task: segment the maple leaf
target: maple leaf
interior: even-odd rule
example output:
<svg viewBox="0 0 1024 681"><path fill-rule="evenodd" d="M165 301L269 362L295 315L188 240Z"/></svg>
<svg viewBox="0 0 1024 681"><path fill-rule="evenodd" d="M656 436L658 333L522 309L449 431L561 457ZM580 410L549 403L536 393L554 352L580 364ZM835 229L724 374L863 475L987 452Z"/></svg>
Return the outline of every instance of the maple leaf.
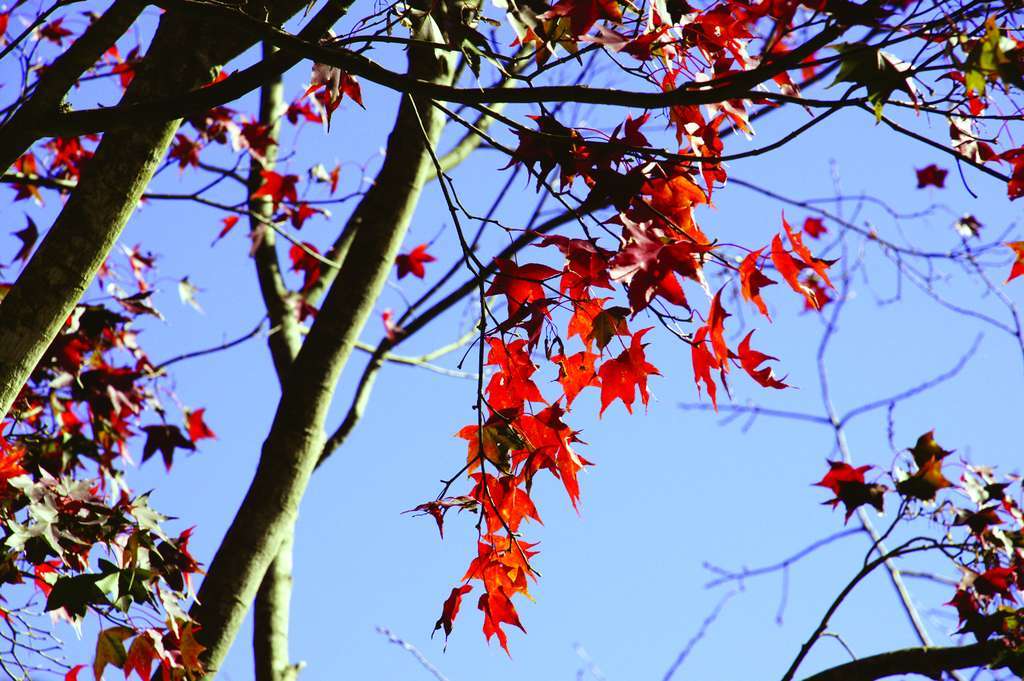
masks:
<svg viewBox="0 0 1024 681"><path fill-rule="evenodd" d="M934 500L939 491L953 485L942 473L942 457L931 456L919 458L915 453L914 460L918 465L918 470L904 479L896 483L896 491L905 497L928 502Z"/></svg>
<svg viewBox="0 0 1024 681"><path fill-rule="evenodd" d="M997 512L998 506L990 506L976 511L972 511L960 509L956 509L956 518L954 521L954 526L966 526L976 535L981 535L988 527L1005 523L999 516Z"/></svg>
<svg viewBox="0 0 1024 681"><path fill-rule="evenodd" d="M825 227L821 218L809 217L804 220L803 231L811 237L816 239L828 232L828 229Z"/></svg>
<svg viewBox="0 0 1024 681"><path fill-rule="evenodd" d="M569 292L577 306L589 303L590 287L612 289L608 273L609 261L614 254L610 251L599 246L592 239L574 239L558 235L544 237L541 247L554 246L564 255L566 260L560 284L560 292Z"/></svg>
<svg viewBox="0 0 1024 681"><path fill-rule="evenodd" d="M432 634L443 628L445 635L445 647L447 644L447 640L453 629L453 625L460 608L462 597L473 589L468 583L461 586L453 588L449 596L445 601L442 608L442 613L436 622Z"/></svg>
<svg viewBox="0 0 1024 681"><path fill-rule="evenodd" d="M181 631L179 639L179 651L181 655L182 662L187 670L201 674L203 669L203 665L200 661L200 655L206 648L195 639L194 635L195 629L195 625L190 620Z"/></svg>
<svg viewBox="0 0 1024 681"><path fill-rule="evenodd" d="M741 284L741 295L748 301L753 302L761 313L770 320L772 320L760 292L762 288L778 283L774 280L770 279L758 268L757 263L764 249L764 247L748 254L743 260L738 268Z"/></svg>
<svg viewBox="0 0 1024 681"><path fill-rule="evenodd" d="M268 148L277 144L277 142L271 135L271 130L269 125L255 121L250 121L242 124L239 134L239 139L241 148L249 150L251 154L259 160L265 159Z"/></svg>
<svg viewBox="0 0 1024 681"><path fill-rule="evenodd" d="M648 223L637 223L624 219L624 232L628 239L627 244L611 260L611 267L608 272L612 279L627 284L630 308L634 316L647 307L656 295L669 302L690 309L685 294L677 278L677 274L704 285L701 257L710 249L690 241L678 242L667 242L650 230Z"/></svg>
<svg viewBox="0 0 1024 681"><path fill-rule="evenodd" d="M127 657L123 641L135 634L134 630L128 627L117 626L101 631L98 637L96 651L93 667L95 679L100 680L107 665L112 665L118 668L123 668Z"/></svg>
<svg viewBox="0 0 1024 681"><path fill-rule="evenodd" d="M21 156L15 161L14 166L15 170L21 175L28 179L38 178L38 166L36 157L30 152ZM20 201L30 198L38 205L43 205L43 199L36 185L30 182L23 182L21 183L13 183L16 190L14 201Z"/></svg>
<svg viewBox="0 0 1024 681"><path fill-rule="evenodd" d="M566 401L566 409L570 408L572 403L576 397L585 387L598 386L600 382L595 372L595 362L601 355L584 350L567 357L563 355L555 355L550 360L559 366L559 374L557 379L562 386Z"/></svg>
<svg viewBox="0 0 1024 681"><path fill-rule="evenodd" d="M192 140L185 134L179 133L175 135L175 140L168 154L168 158L178 161L179 168L183 170L187 167L198 167L200 161L199 154L203 147L202 143L198 140Z"/></svg>
<svg viewBox="0 0 1024 681"><path fill-rule="evenodd" d="M580 145L582 139L578 132L561 124L551 115L531 116L538 128L537 132L519 128L515 132L520 141L504 169L522 163L531 169L537 177L537 188L539 191L550 172L557 166L560 170L560 185L563 189L572 183L578 168L578 158L581 152Z"/></svg>
<svg viewBox="0 0 1024 681"><path fill-rule="evenodd" d="M752 329L744 338L738 346L738 355L742 368L759 384L764 387L778 389L783 389L789 387L783 380L775 378L772 367L759 368L764 361L774 360L778 361L776 357L770 356L750 348L750 340L754 332Z"/></svg>
<svg viewBox="0 0 1024 681"><path fill-rule="evenodd" d="M299 178L295 175L282 175L270 170L260 170L263 182L259 189L252 195L252 199L266 196L272 199L274 210L277 210L282 201L289 201L295 204L298 200L296 185Z"/></svg>
<svg viewBox="0 0 1024 681"><path fill-rule="evenodd" d="M151 304L150 300L154 291L141 291L133 295L121 298L116 298L117 302L126 310L135 315L139 315L148 314L162 320L164 319L163 315Z"/></svg>
<svg viewBox="0 0 1024 681"><path fill-rule="evenodd" d="M38 29L38 34L40 38L45 39L59 46L63 46L63 39L74 34L62 25L64 18L59 18Z"/></svg>
<svg viewBox="0 0 1024 681"><path fill-rule="evenodd" d="M402 513L414 513L418 515L428 515L434 518L439 530L440 538L444 538L443 532L444 528L443 523L445 514L452 508L458 508L461 510L472 510L477 508L478 504L477 500L469 496L459 496L446 498L421 504Z"/></svg>
<svg viewBox="0 0 1024 681"><path fill-rule="evenodd" d="M1019 147L1005 152L999 156L1000 160L1008 162L1012 165L1012 171L1010 179L1007 184L1007 194L1009 199L1013 201L1024 196L1024 147Z"/></svg>
<svg viewBox="0 0 1024 681"><path fill-rule="evenodd" d="M526 349L527 340L519 339L507 344L500 338L489 338L490 351L487 360L487 366L498 366L499 370L491 378L487 386L488 402L494 409L501 410L509 408L520 409L525 402L544 402L543 397L530 377L537 371L537 366L532 362Z"/></svg>
<svg viewBox="0 0 1024 681"><path fill-rule="evenodd" d="M521 435L511 426L512 415L496 411L479 429L477 425L465 426L457 432L455 436L468 441L467 462L471 471L480 465L481 453L485 460L491 463L500 471L507 473L511 467L511 451L524 449L526 445Z"/></svg>
<svg viewBox="0 0 1024 681"><path fill-rule="evenodd" d="M500 478L487 474L474 473L470 476L477 482L470 494L479 504L487 523L488 532L495 532L505 528L513 532L517 532L522 522L527 519L541 522L535 506L527 491L519 487L519 479L510 475L504 475Z"/></svg>
<svg viewBox="0 0 1024 681"><path fill-rule="evenodd" d="M830 471L815 485L830 489L836 498L823 503L834 508L842 501L846 510L845 520L848 521L854 511L864 504L869 504L881 513L884 506L884 493L888 490L885 486L878 484L865 484L864 473L872 468L869 464L855 468L842 461L829 461Z"/></svg>
<svg viewBox="0 0 1024 681"><path fill-rule="evenodd" d="M695 333L691 345L691 358L694 374L694 379L699 395L701 388L701 382L705 384L709 396L717 412L717 387L711 375L712 368L721 371L722 365L711 351L706 347L708 330L707 326L702 326Z"/></svg>
<svg viewBox="0 0 1024 681"><path fill-rule="evenodd" d="M869 102L873 105L876 118L880 120L884 105L896 90L901 90L907 93L912 99L916 99L916 92L910 76L910 65L891 54L865 43L845 43L832 46L840 54L840 67L835 80L830 87L842 82L854 83L866 87Z"/></svg>
<svg viewBox="0 0 1024 681"><path fill-rule="evenodd" d="M648 375L660 375L658 369L646 361L644 350L645 345L640 342L650 328L638 330L632 337L630 346L615 358L607 360L602 364L598 373L601 383L601 407L599 415L616 399L620 399L631 414L637 388L642 402L646 407L649 397L647 386Z"/></svg>
<svg viewBox="0 0 1024 681"><path fill-rule="evenodd" d="M134 671L142 681L149 681L151 677L152 665L159 657L158 653L148 631L138 635L133 641L127 652L124 664L125 679Z"/></svg>
<svg viewBox="0 0 1024 681"><path fill-rule="evenodd" d="M728 361L730 354L724 336L724 320L731 315L723 309L721 302L721 295L724 289L724 285L714 296L707 316L706 325L713 350L723 372L728 371Z"/></svg>
<svg viewBox="0 0 1024 681"><path fill-rule="evenodd" d="M317 123L321 122L321 117L312 108L309 102L302 99L290 103L285 115L288 121L294 125L298 123L300 117L304 120L310 122Z"/></svg>
<svg viewBox="0 0 1024 681"><path fill-rule="evenodd" d="M827 286L834 288L830 281L826 270L836 261L830 261L817 258L813 256L809 249L803 244L801 232L794 232L783 214L782 219L784 228L794 252L800 259L804 265L812 270L816 275L822 279Z"/></svg>
<svg viewBox="0 0 1024 681"><path fill-rule="evenodd" d="M920 436L913 447L909 449L917 465L921 466L933 459L941 460L953 453L952 451L944 449L934 440L934 429Z"/></svg>
<svg viewBox="0 0 1024 681"><path fill-rule="evenodd" d="M691 179L689 171L683 166L675 166L665 170L666 176L650 178L645 184L640 193L650 197L649 205L660 216L664 216L671 220L673 225L699 245L707 245L711 241L697 226L693 218L693 207L700 204L707 204L709 200L706 193Z"/></svg>
<svg viewBox="0 0 1024 681"><path fill-rule="evenodd" d="M292 263L291 271L303 272L303 283L301 291L305 292L314 286L321 276L322 264L315 256L320 253L314 245L308 242L304 242L300 245L294 243L290 248L288 254Z"/></svg>
<svg viewBox="0 0 1024 681"><path fill-rule="evenodd" d="M211 244L211 246L215 244L232 230L238 222L240 218L236 215L232 215L226 217L221 220L222 224L222 228Z"/></svg>
<svg viewBox="0 0 1024 681"><path fill-rule="evenodd" d="M84 664L78 664L74 666L65 674L64 681L78 681L79 673L87 666Z"/></svg>
<svg viewBox="0 0 1024 681"><path fill-rule="evenodd" d="M520 266L511 260L499 258L495 261L499 270L486 293L488 295L505 294L510 318L514 317L522 306L546 299L543 283L559 275L559 271L543 264L528 264ZM546 313L546 306L542 309Z"/></svg>
<svg viewBox="0 0 1024 681"><path fill-rule="evenodd" d="M938 188L944 188L944 184L948 171L940 168L934 164L916 170L917 180L917 188L919 189L931 186Z"/></svg>
<svg viewBox="0 0 1024 681"><path fill-rule="evenodd" d="M430 244L421 244L413 248L409 253L396 255L395 263L398 270L398 279L404 278L408 273L418 278L423 279L425 275L425 268L423 264L436 261L435 257L426 252Z"/></svg>
<svg viewBox="0 0 1024 681"><path fill-rule="evenodd" d="M290 222L295 229L301 230L306 220L315 215L324 215L329 216L328 212L322 209L314 207L304 201L299 203L295 208L287 208L287 212Z"/></svg>
<svg viewBox="0 0 1024 681"><path fill-rule="evenodd" d="M175 449L180 448L192 451L196 449L194 442L185 437L178 426L170 425L152 425L141 428L147 435L147 439L143 449L142 461L144 462L151 458L156 451L160 451L167 470L171 469Z"/></svg>
<svg viewBox="0 0 1024 681"><path fill-rule="evenodd" d="M622 17L622 12L617 0L560 0L541 16L542 19L549 19L557 17L568 17L570 22L570 30L573 36L584 36L600 18L618 22Z"/></svg>
<svg viewBox="0 0 1024 681"><path fill-rule="evenodd" d="M207 425L204 420L205 408L201 408L186 414L186 420L189 439L194 443L202 439L215 439L216 435Z"/></svg>
<svg viewBox="0 0 1024 681"><path fill-rule="evenodd" d="M808 288L812 294L812 298L804 298L803 303L803 312L810 311L816 311L821 312L827 304L833 301L829 291L822 282L815 274L812 273L803 279L802 284Z"/></svg>
<svg viewBox="0 0 1024 681"><path fill-rule="evenodd" d="M1006 283L1020 276L1024 275L1024 241L1019 241L1003 244L1014 252L1014 261L1007 279Z"/></svg>
<svg viewBox="0 0 1024 681"><path fill-rule="evenodd" d="M30 255L39 235L37 226L31 218L26 214L27 226L21 230L14 232L13 236L17 237L22 243L12 262L15 261L27 262Z"/></svg>
<svg viewBox="0 0 1024 681"><path fill-rule="evenodd" d="M518 627L525 633L526 631L520 621L514 606L509 598L500 590L495 590L481 595L477 608L484 613L483 630L488 643L492 636L496 635L502 648L510 655L507 643L507 634L502 630L501 625L506 624Z"/></svg>
<svg viewBox="0 0 1024 681"><path fill-rule="evenodd" d="M997 595L1011 601L1016 601L1011 589L1016 584L1016 570L1012 567L995 567L973 577L971 584L977 593L983 596L992 597Z"/></svg>
<svg viewBox="0 0 1024 681"><path fill-rule="evenodd" d="M354 77L337 67L324 64L315 63L312 69L310 80L310 85L304 94L305 96L323 89L322 100L326 111L327 127L329 131L332 115L346 95L357 103L360 107L365 108L362 99L360 86Z"/></svg>

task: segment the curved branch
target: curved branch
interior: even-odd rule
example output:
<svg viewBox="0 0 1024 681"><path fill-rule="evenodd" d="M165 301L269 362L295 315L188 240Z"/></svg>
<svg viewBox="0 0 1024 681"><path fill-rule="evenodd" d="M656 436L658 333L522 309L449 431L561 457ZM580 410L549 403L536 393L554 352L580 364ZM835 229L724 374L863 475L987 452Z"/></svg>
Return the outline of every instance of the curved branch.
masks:
<svg viewBox="0 0 1024 681"><path fill-rule="evenodd" d="M987 666L1004 667L1021 660L1021 654L1010 654L1005 644L999 641L988 641L965 646L907 648L862 658L828 669L808 677L803 681L871 681L897 675L916 674L937 679L943 672Z"/></svg>

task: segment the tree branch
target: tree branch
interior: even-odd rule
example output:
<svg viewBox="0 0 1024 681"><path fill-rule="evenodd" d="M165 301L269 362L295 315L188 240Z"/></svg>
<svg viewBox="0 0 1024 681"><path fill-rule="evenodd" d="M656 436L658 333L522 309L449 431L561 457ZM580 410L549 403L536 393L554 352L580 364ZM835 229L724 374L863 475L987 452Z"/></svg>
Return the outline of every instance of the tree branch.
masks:
<svg viewBox="0 0 1024 681"><path fill-rule="evenodd" d="M989 641L965 646L943 647L916 647L888 652L859 659L825 670L806 678L805 681L871 681L897 675L914 674L937 678L944 672L987 666L1004 667L1021 661L1021 655L1009 653L1005 644L999 641Z"/></svg>

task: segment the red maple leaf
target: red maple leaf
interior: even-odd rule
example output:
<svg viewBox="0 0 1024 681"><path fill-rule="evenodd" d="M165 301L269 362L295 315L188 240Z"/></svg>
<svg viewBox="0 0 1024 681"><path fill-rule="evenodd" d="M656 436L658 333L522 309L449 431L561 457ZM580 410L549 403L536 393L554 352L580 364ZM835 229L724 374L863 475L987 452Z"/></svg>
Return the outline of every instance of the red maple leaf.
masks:
<svg viewBox="0 0 1024 681"><path fill-rule="evenodd" d="M783 215L782 218L783 225L793 250L805 266L811 269L818 276L822 279L827 286L834 288L829 279L827 269L836 261L832 261L816 258L803 243L801 232L794 232L792 228Z"/></svg>
<svg viewBox="0 0 1024 681"><path fill-rule="evenodd" d="M298 203L297 207L287 209L287 214L292 225L295 229L300 230L304 225L305 221L314 215L325 214L322 209L316 208L304 201Z"/></svg>
<svg viewBox="0 0 1024 681"><path fill-rule="evenodd" d="M521 623L514 606L511 601L502 590L498 589L481 595L477 606L484 614L483 630L488 641L496 635L503 649L510 654L507 643L507 634L502 630L501 625L506 624L518 627L525 633L525 629Z"/></svg>
<svg viewBox="0 0 1024 681"><path fill-rule="evenodd" d="M777 284L775 280L769 279L758 267L758 261L764 249L764 247L748 254L741 263L739 267L741 286L741 293L744 299L754 303L762 314L770 320L771 318L768 312L767 307L760 293L761 288Z"/></svg>
<svg viewBox="0 0 1024 681"><path fill-rule="evenodd" d="M616 399L620 399L631 414L636 391L638 388L642 403L647 406L649 398L647 387L647 379L649 375L660 375L658 369L646 361L644 346L640 341L650 328L638 330L632 337L630 346L614 359L609 359L602 364L598 373L601 383L601 404L600 415Z"/></svg>
<svg viewBox="0 0 1024 681"><path fill-rule="evenodd" d="M304 242L300 245L294 243L289 250L289 259L293 262L290 270L303 273L303 280L302 291L306 292L320 279L322 264L316 256L319 252L314 245L308 242Z"/></svg>
<svg viewBox="0 0 1024 681"><path fill-rule="evenodd" d="M613 279L627 284L631 311L634 315L646 308L656 296L676 305L690 309L685 295L676 275L704 284L700 258L709 249L691 241L667 243L651 230L649 223L634 223L624 218L624 232L628 239L627 245L612 258L608 273Z"/></svg>
<svg viewBox="0 0 1024 681"><path fill-rule="evenodd" d="M601 355L584 350L567 357L563 355L555 355L550 360L559 366L558 381L562 386L566 401L566 409L570 408L572 403L576 397L584 388L601 384L595 372L595 362Z"/></svg>
<svg viewBox="0 0 1024 681"><path fill-rule="evenodd" d="M1014 260L1008 277L1006 283L1020 276L1024 275L1024 241L1006 243L1005 246L1011 249L1014 254Z"/></svg>
<svg viewBox="0 0 1024 681"><path fill-rule="evenodd" d="M570 30L573 36L577 37L585 35L599 19L618 21L622 18L622 12L617 0L560 0L541 16L545 19L550 19L556 17L568 17L570 21Z"/></svg>
<svg viewBox="0 0 1024 681"><path fill-rule="evenodd" d="M816 239L828 232L828 229L825 227L821 218L808 217L805 220L803 227L803 231L811 237Z"/></svg>
<svg viewBox="0 0 1024 681"><path fill-rule="evenodd" d="M298 202L296 187L299 178L295 175L281 175L271 170L262 170L263 184L252 196L253 199L265 196L271 198L275 211L279 207L280 203L286 200L292 203Z"/></svg>
<svg viewBox="0 0 1024 681"><path fill-rule="evenodd" d="M783 380L775 378L772 367L759 368L763 362L778 359L750 348L750 341L754 331L750 331L743 339L738 347L738 355L742 368L758 383L765 388L783 389L789 387Z"/></svg>
<svg viewBox="0 0 1024 681"><path fill-rule="evenodd" d="M64 38L74 34L70 31L62 26L63 18L59 18L41 27L38 31L39 36L57 45L62 46Z"/></svg>
<svg viewBox="0 0 1024 681"><path fill-rule="evenodd" d="M991 597L998 595L1010 601L1016 601L1011 589L1016 584L1016 570L1012 567L995 567L987 570L974 578L972 585L979 595Z"/></svg>
<svg viewBox="0 0 1024 681"><path fill-rule="evenodd" d="M546 295L543 284L561 273L557 270L543 264L528 264L520 266L510 259L497 259L496 263L499 269L499 273L495 275L486 295L505 294L510 318L515 316L521 307L528 304L546 299Z"/></svg>
<svg viewBox="0 0 1024 681"><path fill-rule="evenodd" d="M276 140L270 135L270 126L266 124L255 121L250 121L242 124L239 136L243 148L249 149L252 154L260 159L264 158L269 147L277 144Z"/></svg>
<svg viewBox="0 0 1024 681"><path fill-rule="evenodd" d="M571 184L577 172L581 154L584 153L581 147L582 138L577 131L563 125L550 115L531 116L538 128L537 132L519 128L515 132L519 139L519 143L505 169L522 162L537 176L537 188L540 189L548 175L557 166L560 171L560 186L564 188Z"/></svg>
<svg viewBox="0 0 1024 681"><path fill-rule="evenodd" d="M301 99L290 103L285 115L288 121L294 125L298 123L300 117L309 122L320 123L321 119L320 115L315 112L309 102L304 99Z"/></svg>
<svg viewBox="0 0 1024 681"><path fill-rule="evenodd" d="M225 236L233 229L240 219L238 215L231 215L221 219L222 227L218 234L211 245L214 244Z"/></svg>
<svg viewBox="0 0 1024 681"><path fill-rule="evenodd" d="M845 518L847 522L854 511L863 504L870 504L881 513L883 509L885 486L877 484L866 484L864 477L864 473L872 468L869 464L855 468L842 461L829 461L830 471L815 485L830 489L836 498L823 503L834 508L841 502L845 505L846 513Z"/></svg>
<svg viewBox="0 0 1024 681"><path fill-rule="evenodd" d="M537 370L537 366L532 362L526 349L527 341L523 339L518 339L506 344L499 338L489 338L490 351L487 360L488 366L498 366L499 370L491 378L487 386L488 400L493 409L500 410L510 408L521 409L524 402L544 402L543 397L531 377Z"/></svg>
<svg viewBox="0 0 1024 681"><path fill-rule="evenodd" d="M197 167L200 161L199 157L199 153L203 147L201 143L198 139L194 141L190 139L185 134L179 133L175 135L175 140L168 154L169 159L177 160L180 170L189 166L193 167Z"/></svg>
<svg viewBox="0 0 1024 681"><path fill-rule="evenodd" d="M1011 177L1007 184L1007 192L1009 200L1015 200L1024 196L1024 147L1009 150L1000 155L998 159L1009 162L1012 167Z"/></svg>
<svg viewBox="0 0 1024 681"><path fill-rule="evenodd" d="M430 244L421 244L413 248L409 253L397 255L395 261L398 271L398 279L401 279L410 274L418 278L423 279L425 275L425 263L437 261L435 257L426 252Z"/></svg>
<svg viewBox="0 0 1024 681"><path fill-rule="evenodd" d="M435 624L432 635L439 629L443 629L445 634L446 642L452 631L454 622L460 608L462 597L473 589L468 583L461 586L453 588L449 596L444 602L441 615Z"/></svg>
<svg viewBox="0 0 1024 681"><path fill-rule="evenodd" d="M721 302L721 295L725 286L716 293L713 299L707 317L706 325L714 354L723 372L728 371L728 361L730 353L724 337L724 320L731 315L723 309Z"/></svg>
<svg viewBox="0 0 1024 681"><path fill-rule="evenodd" d="M812 273L803 279L803 285L809 289L812 295L810 298L805 298L803 302L803 312L812 310L821 312L828 303L834 301L828 290L817 276Z"/></svg>
<svg viewBox="0 0 1024 681"><path fill-rule="evenodd" d="M940 168L934 164L916 170L917 181L918 183L917 188L921 189L929 186L933 186L939 188L944 188L944 184L948 171Z"/></svg>
<svg viewBox="0 0 1024 681"><path fill-rule="evenodd" d="M707 342L708 327L702 326L695 332L691 345L691 358L694 374L694 379L699 395L701 388L701 383L704 383L714 407L717 412L717 387L711 375L711 369L720 371L724 380L724 372L721 364L712 352L707 347Z"/></svg>
<svg viewBox="0 0 1024 681"><path fill-rule="evenodd" d="M186 414L186 421L189 438L193 443L197 442L202 439L215 439L216 435L208 426L204 420L205 408L201 408Z"/></svg>
<svg viewBox="0 0 1024 681"><path fill-rule="evenodd" d="M778 272L794 291L804 296L808 304L818 309L819 305L817 297L812 289L800 281L799 274L804 265L797 261L784 249L780 236L776 235L772 240L771 251L771 259Z"/></svg>

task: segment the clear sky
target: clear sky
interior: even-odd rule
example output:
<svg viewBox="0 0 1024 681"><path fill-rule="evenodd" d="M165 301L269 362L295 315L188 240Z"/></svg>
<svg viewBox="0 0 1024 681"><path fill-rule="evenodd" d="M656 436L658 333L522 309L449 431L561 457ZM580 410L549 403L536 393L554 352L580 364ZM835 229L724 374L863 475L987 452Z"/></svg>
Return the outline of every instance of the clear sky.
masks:
<svg viewBox="0 0 1024 681"><path fill-rule="evenodd" d="M460 579L475 550L472 518L450 515L442 543L432 521L400 513L430 498L465 459L464 443L452 434L474 418L475 382L393 365L381 373L370 408L348 443L316 475L302 506L297 535L292 633L293 659L305 661L304 681L350 678L403 681L431 678L412 657L374 630L384 626L421 650L450 680L572 679L585 662L573 647L580 644L608 680L661 679L704 619L727 594L737 591L673 677L694 680L770 678L781 675L836 593L857 570L867 545L861 537L846 538L792 566L785 586L781 572L711 589L705 562L733 569L771 564L844 527L842 514L820 505L828 493L813 486L836 455L832 431L820 425L760 417L752 422L679 407L697 401L687 347L660 330L650 333L649 358L664 374L651 380L651 404L630 417L617 402L598 420L596 394L584 394L573 407L570 424L583 430L583 455L597 464L584 475L581 511L575 514L557 480L540 481L535 495L544 525L527 527L527 538L540 541L537 568L544 574L519 612L530 635L510 634L511 657L483 640L475 598L467 598L447 648L430 634L445 595ZM835 269L862 263L849 282L848 302L825 359L838 412L913 386L953 368L981 334L980 346L960 373L931 391L899 404L893 413L893 442L902 448L933 427L941 444L976 462L1020 468L1019 425L1024 358L1018 340L983 320L954 312L915 288L875 246L854 238L827 255L844 258ZM892 240L942 252L960 244L952 225L960 214L973 213L984 226L979 244L1016 234L1020 207L1005 200L1005 187L964 167L965 188L949 156L891 134L862 112L837 115L771 155L731 163L729 174L798 199L869 195L904 213L927 211L921 218L897 219L871 201L819 205ZM190 457L179 457L168 476L154 459L129 475L136 490L154 488L153 505L196 529L192 552L208 563L250 480L279 394L266 346L255 339L229 351L176 365L172 378L182 404L207 408L207 422L219 436ZM153 202L136 212L120 242L159 253L156 303L167 321L146 321L142 341L154 361L216 344L249 331L263 314L243 226L211 248L223 214L188 202ZM766 292L775 323L744 313L760 349L774 355L793 390L767 391L735 375L732 404L754 403L788 411L823 413L816 357L824 324L781 285ZM313 124L302 128L297 153L282 166L301 175L311 163L347 163L339 195L356 190L365 161L371 173L393 118L397 96L364 84L365 111L345 102L328 134ZM880 573L843 606L831 629L859 656L916 642L888 583ZM796 225L812 212L779 204L735 184L716 192L716 207L700 211L699 220L709 235L747 245L764 244L781 228L780 211ZM460 251L436 185L428 188L404 249L433 240L428 275L445 270ZM485 150L453 173L455 186L470 209L483 214L510 172L499 154ZM894 460L884 408L852 421L847 438L856 461L888 468ZM936 289L956 304L1012 325L1005 302L941 261L935 267L951 276ZM953 591L913 581L914 593L937 642L956 628L951 608L941 607ZM400 350L413 355L452 341L472 324L472 313L458 307ZM363 338L375 343L383 332L378 313L426 290L426 282L393 279ZM347 203L308 221L301 235L321 248L330 243L351 207ZM759 120L754 142L730 137L726 148L733 152L773 140L798 122L803 112ZM44 207L4 204L3 227L8 233L23 227L23 210L42 227L51 223L60 199L50 195ZM537 199L525 175L517 180L500 214L510 226L522 221ZM252 678L249 628L237 640L221 676L230 681ZM917 190L914 170L934 162L951 171L944 190ZM330 423L344 414L364 357L356 356L344 375ZM803 668L807 673L845 658L837 640L824 639ZM199 179L170 167L155 182L160 191L179 192L198 187ZM179 303L175 282L186 274L199 289L203 315ZM301 95L310 65L305 62L287 74L287 97ZM995 283L1012 300L1024 303L1024 282L1002 288L1008 263ZM593 112L566 110L563 123L603 123ZM653 142L672 143L660 119L644 128ZM68 651L89 662L88 638ZM490 233L483 253L502 244L502 233ZM241 188L227 185L215 191L236 201ZM17 241L3 235L6 252L14 253ZM288 126L281 141L289 144L297 132ZM454 368L459 353L438 362ZM944 123L929 123L942 140ZM639 317L633 327L656 324Z"/></svg>

